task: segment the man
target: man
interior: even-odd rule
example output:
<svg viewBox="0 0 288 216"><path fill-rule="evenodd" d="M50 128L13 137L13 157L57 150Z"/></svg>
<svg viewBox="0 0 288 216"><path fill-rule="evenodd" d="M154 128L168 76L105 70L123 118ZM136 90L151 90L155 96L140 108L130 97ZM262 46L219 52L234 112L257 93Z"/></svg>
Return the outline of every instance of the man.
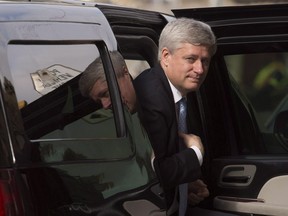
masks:
<svg viewBox="0 0 288 216"><path fill-rule="evenodd" d="M82 95L86 97L89 97L95 101L100 101L104 109L108 109L112 106L111 102L107 83L103 66L102 61L100 57L99 57L91 63L85 70L82 74L79 83L79 89ZM136 96L131 77L123 57L118 51L114 51L110 53L110 57L115 71L122 98L122 101L126 106L131 114L136 112Z"/></svg>
<svg viewBox="0 0 288 216"><path fill-rule="evenodd" d="M190 204L195 205L209 195L208 187L198 178L201 178L201 167L204 151L200 138L190 133L182 133L178 132L178 110L177 103L182 99L187 100L187 94L193 91L197 91L203 82L207 74L211 57L213 56L216 50L216 39L210 27L205 23L190 19L184 18L179 18L167 24L160 35L158 56L159 60L159 64L152 68L145 71L136 78L134 82L134 86L137 94L137 98L141 108L140 117L141 121L148 133L155 154L154 167L164 190L167 204L167 215L185 215L187 212L187 199ZM179 186L188 184L189 189L184 190L184 195L187 197L184 201L184 210L175 205L177 197ZM181 143L185 143L185 148L180 150Z"/></svg>

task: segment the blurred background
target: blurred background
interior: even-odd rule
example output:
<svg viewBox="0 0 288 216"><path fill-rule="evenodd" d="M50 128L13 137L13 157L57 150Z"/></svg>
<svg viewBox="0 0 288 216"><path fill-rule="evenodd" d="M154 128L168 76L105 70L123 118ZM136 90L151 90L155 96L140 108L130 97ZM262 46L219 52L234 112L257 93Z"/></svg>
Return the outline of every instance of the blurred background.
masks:
<svg viewBox="0 0 288 216"><path fill-rule="evenodd" d="M171 9L188 8L206 7L227 6L247 5L256 4L271 4L288 3L288 0L93 0L93 2L110 3L125 6L142 9L146 9L156 11L162 12L166 13L171 14Z"/></svg>

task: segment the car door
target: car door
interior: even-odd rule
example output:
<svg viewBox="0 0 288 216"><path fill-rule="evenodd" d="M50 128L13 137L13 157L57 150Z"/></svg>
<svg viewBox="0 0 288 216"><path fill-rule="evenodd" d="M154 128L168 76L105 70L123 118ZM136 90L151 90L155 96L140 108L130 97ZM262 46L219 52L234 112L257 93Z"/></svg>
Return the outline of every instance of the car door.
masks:
<svg viewBox="0 0 288 216"><path fill-rule="evenodd" d="M207 207L237 213L243 215L288 215L288 203L287 199L288 187L288 144L287 140L288 80L288 4L284 5L267 5L232 7L173 10L176 17L185 16L205 21L210 24L217 38L218 50L211 63L208 75L200 91L190 97L195 97L195 104L193 111L198 118L191 118L202 137L206 150L204 162L203 173L211 193L210 200Z"/></svg>
<svg viewBox="0 0 288 216"><path fill-rule="evenodd" d="M32 3L27 2L20 4L2 3L0 9L1 48L0 81L1 156L0 173L0 208L4 215L21 215L23 211L28 215L136 215L164 215L163 206L164 201L157 185L157 178L151 166L152 148L145 132L141 126L136 115L130 113L122 103L117 81L109 53L118 49L116 39L105 17L97 8L67 5ZM83 96L80 92L79 80L84 70L98 57L102 59L107 87L111 100L111 109L105 109L100 102Z"/></svg>

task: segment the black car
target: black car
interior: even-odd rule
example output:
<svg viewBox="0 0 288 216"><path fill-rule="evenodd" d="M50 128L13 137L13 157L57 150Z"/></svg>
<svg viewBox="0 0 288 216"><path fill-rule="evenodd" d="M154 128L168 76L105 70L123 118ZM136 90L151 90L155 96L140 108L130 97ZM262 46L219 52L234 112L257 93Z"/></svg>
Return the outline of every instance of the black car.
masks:
<svg viewBox="0 0 288 216"><path fill-rule="evenodd" d="M212 61L207 78L199 91L192 96L195 102L193 110L194 115L191 122L195 129L195 133L201 136L204 141L206 150L204 162L203 173L208 184L211 195L203 207L213 208L245 215L287 215L288 203L286 198L288 179L288 78L288 25L288 4L278 4L273 5L265 5L179 9L171 10L176 17L188 17L207 22L212 28L217 38L218 47L217 52ZM122 8L118 10L108 6L100 8L108 19L119 44L120 49L128 59L148 62L151 67L157 62L157 41L164 20L160 14L139 10L136 17L137 10L128 9L124 12ZM119 15L126 18L118 19Z"/></svg>
<svg viewBox="0 0 288 216"><path fill-rule="evenodd" d="M0 154L0 215L17 216L114 215L156 216L165 215L163 195L156 176L151 165L152 149L148 138L136 115L131 115L123 107L113 67L109 55L109 51L119 50L125 58L133 79L145 69L157 63L157 49L159 35L166 23L178 17L191 17L210 23L217 37L218 49L212 61L208 75L201 89L190 96L194 100L191 123L196 133L202 137L206 151L203 167L203 177L210 190L210 197L202 203L201 207L243 215L287 215L288 205L285 196L288 192L288 134L287 130L288 86L287 56L288 26L288 5L271 5L173 10L174 16L151 11L102 4L69 1L65 3L42 2L0 2L0 92ZM102 58L113 106L111 110L106 110L98 103L80 95L78 82L82 72L98 56Z"/></svg>

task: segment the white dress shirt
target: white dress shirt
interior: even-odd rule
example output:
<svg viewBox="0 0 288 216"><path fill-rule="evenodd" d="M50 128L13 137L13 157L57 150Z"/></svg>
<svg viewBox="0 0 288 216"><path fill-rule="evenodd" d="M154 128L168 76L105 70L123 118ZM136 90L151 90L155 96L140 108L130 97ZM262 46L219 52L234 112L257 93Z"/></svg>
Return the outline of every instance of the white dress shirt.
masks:
<svg viewBox="0 0 288 216"><path fill-rule="evenodd" d="M171 83L169 79L167 79L169 83L170 87L172 91L175 105L177 104L177 102L181 100L183 96L181 95L180 91L177 90L175 86ZM195 146L190 147L194 150L198 158L198 162L199 160L200 166L201 166L203 162L203 156L199 148Z"/></svg>

